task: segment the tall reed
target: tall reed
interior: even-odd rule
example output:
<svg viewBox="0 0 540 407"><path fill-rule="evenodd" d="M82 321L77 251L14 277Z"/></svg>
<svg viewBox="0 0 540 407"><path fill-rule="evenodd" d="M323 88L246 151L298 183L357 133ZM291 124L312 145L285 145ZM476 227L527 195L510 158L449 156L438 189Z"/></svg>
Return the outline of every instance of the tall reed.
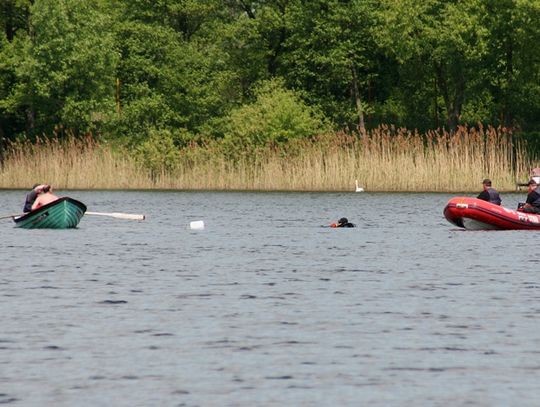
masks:
<svg viewBox="0 0 540 407"><path fill-rule="evenodd" d="M34 143L23 141L13 143L8 146L5 158L0 168L0 187L5 188L29 188L35 183L51 183L55 188L64 189L116 189L147 188L153 183L144 169L136 165L134 160L127 155L116 154L106 145L99 145L90 137L79 139L70 137L60 142L57 138L51 139L45 138L39 139Z"/></svg>
<svg viewBox="0 0 540 407"><path fill-rule="evenodd" d="M90 138L79 140L72 138L63 141L44 139L35 143L21 142L12 144L1 166L0 188L27 188L37 182L48 182L61 189L182 189L330 191L353 190L356 178L367 191L425 191L468 192L479 191L482 178L492 178L495 187L502 191L514 190L516 182L526 180L530 169L535 166L523 145L513 143L511 134L504 129L460 127L456 132L431 131L424 134L388 126L382 126L364 135L340 133L322 135L313 140L294 141L284 146L261 149L252 154L233 160L223 153L218 143L206 147L193 146L182 149L174 170L151 172L126 153L122 154L106 144L98 144Z"/></svg>
<svg viewBox="0 0 540 407"><path fill-rule="evenodd" d="M455 132L433 131L423 134L389 126L382 126L364 135L340 133L324 135L313 141L306 141L276 149L267 149L255 163L246 160L235 163L228 162L217 154L208 157L201 151L200 157L178 167L176 180L188 188L215 189L302 190L353 190L355 178L369 191L419 191L468 192L480 190L482 178L490 177L497 188L503 191L515 190L516 182L526 180L533 163L522 145L513 143L511 134L506 129L461 127ZM190 151L191 156L197 157L197 152Z"/></svg>

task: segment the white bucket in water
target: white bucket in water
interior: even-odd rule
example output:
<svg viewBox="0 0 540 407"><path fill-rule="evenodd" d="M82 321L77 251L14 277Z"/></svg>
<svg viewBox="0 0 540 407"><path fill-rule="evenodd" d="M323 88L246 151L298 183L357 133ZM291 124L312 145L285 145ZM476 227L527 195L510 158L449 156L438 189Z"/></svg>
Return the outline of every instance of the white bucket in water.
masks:
<svg viewBox="0 0 540 407"><path fill-rule="evenodd" d="M190 222L190 229L195 230L200 230L204 229L204 221L200 220L201 221L194 221Z"/></svg>

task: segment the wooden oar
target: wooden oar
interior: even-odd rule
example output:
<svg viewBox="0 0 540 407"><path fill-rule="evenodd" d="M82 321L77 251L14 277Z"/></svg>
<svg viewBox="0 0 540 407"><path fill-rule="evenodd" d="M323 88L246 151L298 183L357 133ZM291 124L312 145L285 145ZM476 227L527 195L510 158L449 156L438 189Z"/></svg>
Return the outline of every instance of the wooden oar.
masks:
<svg viewBox="0 0 540 407"><path fill-rule="evenodd" d="M120 219L137 220L144 220L146 215L138 214L116 213L91 212L88 211L84 214L89 215L106 216Z"/></svg>
<svg viewBox="0 0 540 407"><path fill-rule="evenodd" d="M144 220L146 215L138 214L116 213L89 212L88 211L84 213L87 215L91 215L106 216L120 219L137 220ZM25 215L23 214L12 214L10 215L6 215L0 216L0 220L5 219L11 218L15 218Z"/></svg>
<svg viewBox="0 0 540 407"><path fill-rule="evenodd" d="M22 214L10 214L12 215L8 215L0 216L0 220L1 219L13 218L22 216Z"/></svg>

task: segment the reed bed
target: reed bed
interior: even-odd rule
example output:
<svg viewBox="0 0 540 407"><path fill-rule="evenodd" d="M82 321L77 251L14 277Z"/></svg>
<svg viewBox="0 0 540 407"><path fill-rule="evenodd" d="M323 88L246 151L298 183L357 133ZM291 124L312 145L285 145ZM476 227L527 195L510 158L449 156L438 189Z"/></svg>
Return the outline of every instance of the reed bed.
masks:
<svg viewBox="0 0 540 407"><path fill-rule="evenodd" d="M90 137L83 139L78 139L71 137L65 140L51 139L44 138L33 143L26 141L13 143L9 145L4 159L0 168L0 188L29 188L36 183L46 182L59 189L115 189L148 188L152 181L145 170L139 166L127 155L115 154L113 150L106 145L99 145Z"/></svg>
<svg viewBox="0 0 540 407"><path fill-rule="evenodd" d="M342 191L353 190L356 178L366 191L455 192L476 192L480 190L482 178L490 177L500 191L514 191L516 182L526 180L535 162L526 154L526 147L513 142L512 134L504 129L460 127L456 132L432 131L422 134L389 126L382 126L366 134L337 133L322 135L313 140L296 141L284 146L259 149L241 158L232 159L222 152L218 144L204 147L196 146L180 149L175 167L169 170L151 171L129 155L118 151L106 144L99 144L91 138L80 140L72 138L63 141L44 139L34 143L20 142L10 145L1 166L0 188L27 188L37 182L49 182L59 189L154 189Z"/></svg>

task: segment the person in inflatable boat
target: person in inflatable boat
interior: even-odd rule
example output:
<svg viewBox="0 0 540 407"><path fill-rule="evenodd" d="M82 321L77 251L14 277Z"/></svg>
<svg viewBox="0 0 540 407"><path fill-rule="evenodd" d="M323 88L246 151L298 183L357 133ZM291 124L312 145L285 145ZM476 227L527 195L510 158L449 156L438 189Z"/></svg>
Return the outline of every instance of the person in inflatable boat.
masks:
<svg viewBox="0 0 540 407"><path fill-rule="evenodd" d="M528 193L527 197L526 202L520 210L523 212L529 213L540 214L540 187L537 182L532 178L528 183Z"/></svg>
<svg viewBox="0 0 540 407"><path fill-rule="evenodd" d="M492 181L489 179L484 179L482 183L483 187L483 191L479 194L477 198L497 205L501 205L501 199L499 194L497 190L493 188L492 187Z"/></svg>
<svg viewBox="0 0 540 407"><path fill-rule="evenodd" d="M347 218L340 218L337 223L332 223L330 226L333 228L351 228L357 226L354 224L349 222Z"/></svg>

